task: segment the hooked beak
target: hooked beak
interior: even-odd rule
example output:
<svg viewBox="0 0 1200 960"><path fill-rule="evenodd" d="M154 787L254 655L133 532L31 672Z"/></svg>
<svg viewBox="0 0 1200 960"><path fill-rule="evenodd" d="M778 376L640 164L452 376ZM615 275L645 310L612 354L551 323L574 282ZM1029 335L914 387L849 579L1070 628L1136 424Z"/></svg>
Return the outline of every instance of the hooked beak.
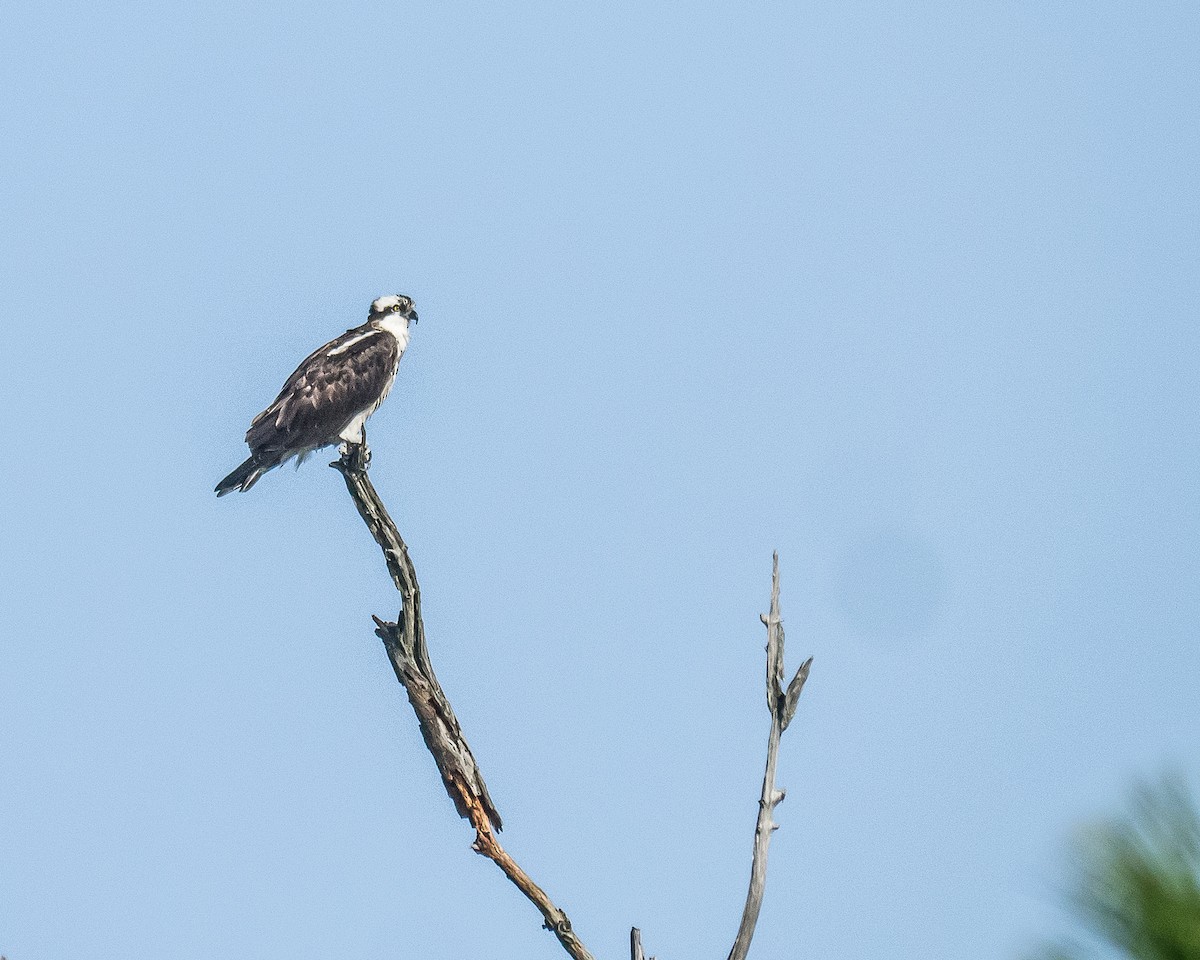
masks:
<svg viewBox="0 0 1200 960"><path fill-rule="evenodd" d="M414 310L410 311L409 317L414 324L417 323L419 318L417 312Z"/></svg>

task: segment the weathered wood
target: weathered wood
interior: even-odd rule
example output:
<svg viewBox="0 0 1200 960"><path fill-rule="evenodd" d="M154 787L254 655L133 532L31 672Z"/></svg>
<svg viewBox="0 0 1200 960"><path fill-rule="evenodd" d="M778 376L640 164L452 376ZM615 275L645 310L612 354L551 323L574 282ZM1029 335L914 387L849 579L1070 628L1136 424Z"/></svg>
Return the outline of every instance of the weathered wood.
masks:
<svg viewBox="0 0 1200 960"><path fill-rule="evenodd" d="M401 601L400 619L395 623L373 618L396 676L414 709L425 744L435 760L444 785L459 814L470 821L477 834L472 849L492 860L542 915L544 927L552 932L573 960L595 960L576 935L567 916L503 849L496 836L503 824L459 724L430 664L421 614L420 589L408 549L367 475L370 453L364 444L347 449L339 460L329 464L341 473L356 507L382 552ZM745 960L762 905L770 835L778 827L773 821L773 811L786 795L775 787L777 758L781 734L792 720L813 660L809 657L784 689L784 633L779 608L778 554L774 555L770 613L761 618L767 629L766 695L771 721L766 764L756 823L750 885L739 929L727 960ZM645 960L639 928L631 929L631 960Z"/></svg>
<svg viewBox="0 0 1200 960"><path fill-rule="evenodd" d="M371 456L364 443L344 450L341 459L329 464L341 473L357 509L383 553L388 570L401 597L400 619L394 623L375 618L376 633L382 640L398 681L402 684L413 707L425 743L435 761L445 787L459 814L470 821L477 834L472 849L492 860L541 913L544 927L552 932L573 960L595 960L573 931L569 918L502 848L496 836L503 824L448 700L438 682L429 659L421 614L420 591L413 565L406 546L366 473Z"/></svg>
<svg viewBox="0 0 1200 960"><path fill-rule="evenodd" d="M767 651L766 696L771 719L766 762L755 832L750 884L740 926L727 960L745 960L760 912L765 888L768 850L772 832L779 827L773 821L774 808L785 798L785 792L775 788L777 758L781 734L791 721L812 663L811 657L800 667L785 691L783 687L784 666L784 634L779 603L779 568L777 552L773 557L773 568L770 613L760 618L767 628Z"/></svg>

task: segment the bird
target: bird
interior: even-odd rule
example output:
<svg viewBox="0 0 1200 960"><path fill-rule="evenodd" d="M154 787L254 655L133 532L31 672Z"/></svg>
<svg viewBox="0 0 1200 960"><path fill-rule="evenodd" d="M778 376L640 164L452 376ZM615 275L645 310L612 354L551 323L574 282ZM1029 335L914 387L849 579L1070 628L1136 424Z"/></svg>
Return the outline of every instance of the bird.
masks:
<svg viewBox="0 0 1200 960"><path fill-rule="evenodd" d="M381 296L371 303L366 323L350 329L313 352L293 372L274 401L254 418L244 438L252 455L215 486L218 498L235 490L248 491L264 473L296 457L298 466L312 451L340 442L343 456L354 446L365 451L365 422L391 391L401 358L409 342L409 325L419 320L411 297L399 294Z"/></svg>

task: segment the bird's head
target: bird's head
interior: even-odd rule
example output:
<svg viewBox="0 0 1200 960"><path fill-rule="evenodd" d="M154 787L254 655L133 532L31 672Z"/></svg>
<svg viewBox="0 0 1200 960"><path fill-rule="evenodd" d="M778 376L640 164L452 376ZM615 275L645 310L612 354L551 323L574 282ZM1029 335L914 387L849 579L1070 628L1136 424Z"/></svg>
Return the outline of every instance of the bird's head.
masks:
<svg viewBox="0 0 1200 960"><path fill-rule="evenodd" d="M377 323L394 324L407 329L409 322L417 322L418 318L412 299L407 296L399 294L380 296L372 302L367 321Z"/></svg>

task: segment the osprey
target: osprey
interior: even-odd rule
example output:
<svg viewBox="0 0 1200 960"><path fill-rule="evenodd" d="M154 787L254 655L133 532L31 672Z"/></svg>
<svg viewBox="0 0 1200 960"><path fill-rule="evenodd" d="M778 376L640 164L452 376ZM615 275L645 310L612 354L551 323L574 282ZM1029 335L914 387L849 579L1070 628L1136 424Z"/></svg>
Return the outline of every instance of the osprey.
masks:
<svg viewBox="0 0 1200 960"><path fill-rule="evenodd" d="M367 322L342 334L307 357L290 376L275 401L254 418L245 438L252 455L214 488L218 498L236 489L243 491L250 489L264 473L296 456L298 465L314 450L340 442L344 451L351 445L365 443L364 422L380 405L393 385L399 362L409 340L409 323L419 320L411 298L399 294L380 297L371 304Z"/></svg>

